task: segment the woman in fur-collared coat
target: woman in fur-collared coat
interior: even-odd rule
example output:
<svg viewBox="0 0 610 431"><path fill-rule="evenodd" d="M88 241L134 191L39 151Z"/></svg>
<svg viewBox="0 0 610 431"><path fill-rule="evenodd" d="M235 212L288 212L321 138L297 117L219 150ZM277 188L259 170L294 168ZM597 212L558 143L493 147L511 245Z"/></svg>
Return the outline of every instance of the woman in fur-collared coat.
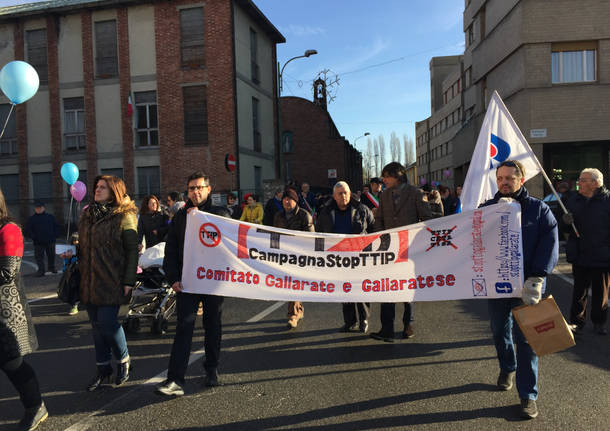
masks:
<svg viewBox="0 0 610 431"><path fill-rule="evenodd" d="M133 202L126 193L125 184L119 177L104 175L95 178L94 200L82 213L79 224L79 246L80 293L81 304L85 305L92 325L97 367L97 374L86 389L91 392L110 379L113 373L111 362L113 354L118 366L115 381L117 386L125 382L129 377L130 360L124 331L118 319L118 314L120 306L129 302L132 287L135 286L138 255L138 241L136 216L137 210Z"/></svg>
<svg viewBox="0 0 610 431"><path fill-rule="evenodd" d="M0 366L19 394L25 409L24 415L17 429L32 429L47 418L48 414L42 399L38 381L34 369L24 360L23 356L36 350L38 343L20 273L21 262L24 247L22 234L20 229L9 217L3 193L0 188Z"/></svg>

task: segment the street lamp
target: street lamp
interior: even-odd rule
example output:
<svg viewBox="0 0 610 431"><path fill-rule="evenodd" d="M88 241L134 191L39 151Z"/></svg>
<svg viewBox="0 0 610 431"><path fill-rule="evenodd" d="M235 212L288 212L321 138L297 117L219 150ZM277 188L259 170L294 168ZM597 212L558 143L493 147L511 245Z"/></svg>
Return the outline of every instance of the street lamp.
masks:
<svg viewBox="0 0 610 431"><path fill-rule="evenodd" d="M280 100L283 87L283 71L287 64L296 59L301 58L306 58L311 56L317 54L317 51L313 49L308 49L302 55L291 58L283 64L280 70L280 63L278 62L277 66L279 71L278 76L277 112L278 118L277 122L278 132L278 139L279 143L278 148L278 153L276 171L280 179L285 179L285 171L283 151L283 141L281 119L281 102Z"/></svg>
<svg viewBox="0 0 610 431"><path fill-rule="evenodd" d="M371 135L370 134L369 132L365 132L363 135L359 136L356 139L355 137L354 144L354 148L356 148L357 150L356 144L357 140L363 137Z"/></svg>
<svg viewBox="0 0 610 431"><path fill-rule="evenodd" d="M294 57L285 62L279 73L279 93L281 97L281 95L283 88L283 73L284 69L287 65L287 64L296 59L309 57L313 55L317 54L317 51L313 49L309 49L305 51L303 55L297 56ZM278 66L279 68L279 64L278 62Z"/></svg>

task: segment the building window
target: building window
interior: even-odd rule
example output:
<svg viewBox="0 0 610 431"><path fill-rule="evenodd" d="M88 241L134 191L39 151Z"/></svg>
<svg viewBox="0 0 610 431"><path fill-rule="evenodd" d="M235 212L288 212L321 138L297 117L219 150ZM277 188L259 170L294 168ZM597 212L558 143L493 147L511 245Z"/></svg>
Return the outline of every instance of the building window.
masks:
<svg viewBox="0 0 610 431"><path fill-rule="evenodd" d="M4 175L0 175L0 187L4 195L6 203L14 203L18 202L19 198L19 187L18 174L8 174Z"/></svg>
<svg viewBox="0 0 610 431"><path fill-rule="evenodd" d="M84 104L84 97L76 97L74 98L67 98L63 99L64 107L64 146L66 151L77 151L86 149L85 129Z"/></svg>
<svg viewBox="0 0 610 431"><path fill-rule="evenodd" d="M47 50L47 42L46 29L26 31L27 57L29 64L32 65L37 72L39 77L40 84L44 85L48 83L48 73Z"/></svg>
<svg viewBox="0 0 610 431"><path fill-rule="evenodd" d="M262 167L258 166L254 166L254 180L255 194L259 196L259 197L263 194L261 193L262 187Z"/></svg>
<svg viewBox="0 0 610 431"><path fill-rule="evenodd" d="M286 173L286 179L287 181L291 181L293 179L292 174L292 166L291 161L286 161L285 165L286 169L284 170L286 170L285 175Z"/></svg>
<svg viewBox="0 0 610 431"><path fill-rule="evenodd" d="M108 78L118 76L117 37L116 20L95 22L95 35L96 57L96 77L101 78Z"/></svg>
<svg viewBox="0 0 610 431"><path fill-rule="evenodd" d="M152 167L137 167L138 187L138 193L139 197L141 197L152 194L158 197L160 196L160 169L157 165Z"/></svg>
<svg viewBox="0 0 610 431"><path fill-rule="evenodd" d="M184 129L184 139L185 145L208 145L208 130L207 111L206 86L189 86L183 87Z"/></svg>
<svg viewBox="0 0 610 431"><path fill-rule="evenodd" d="M205 66L204 26L203 6L198 8L180 9L181 59L183 68L199 68Z"/></svg>
<svg viewBox="0 0 610 431"><path fill-rule="evenodd" d="M472 71L471 67L470 67L466 69L464 73L464 84L465 88L469 88L472 84Z"/></svg>
<svg viewBox="0 0 610 431"><path fill-rule="evenodd" d="M286 153L292 153L294 150L293 134L291 131L287 131L283 133L282 138L282 144L283 152Z"/></svg>
<svg viewBox="0 0 610 431"><path fill-rule="evenodd" d="M135 102L137 115L136 120L137 146L142 147L159 146L158 137L157 106L156 91L149 91L147 92L139 92L135 93Z"/></svg>
<svg viewBox="0 0 610 431"><path fill-rule="evenodd" d="M3 127L7 120L9 113L11 113L10 117L6 126L5 132L0 141L0 156L7 156L16 155L18 151L17 141L16 120L16 113L11 111L12 104L0 104L0 130ZM2 191L5 191L4 187Z"/></svg>
<svg viewBox="0 0 610 431"><path fill-rule="evenodd" d="M564 51L552 52L552 83L593 82L596 78L596 50L581 50L579 51Z"/></svg>
<svg viewBox="0 0 610 431"><path fill-rule="evenodd" d="M115 176L119 178L123 179L123 168L109 168L107 169L102 169L101 172L102 175L108 175Z"/></svg>
<svg viewBox="0 0 610 431"><path fill-rule="evenodd" d="M52 188L52 177L51 172L45 172L41 173L32 173L33 187L33 195L34 199L48 200L53 197Z"/></svg>
<svg viewBox="0 0 610 431"><path fill-rule="evenodd" d="M466 30L466 48L468 48L474 41L474 34L473 29L471 24Z"/></svg>
<svg viewBox="0 0 610 431"><path fill-rule="evenodd" d="M257 44L258 46L257 39L257 33L250 27L250 43L251 65L251 78L253 82L257 84L260 83L259 66L257 60L257 50L258 52Z"/></svg>
<svg viewBox="0 0 610 431"><path fill-rule="evenodd" d="M253 147L254 151L261 152L262 150L262 139L260 131L259 118L259 99L252 97L252 113L253 135Z"/></svg>

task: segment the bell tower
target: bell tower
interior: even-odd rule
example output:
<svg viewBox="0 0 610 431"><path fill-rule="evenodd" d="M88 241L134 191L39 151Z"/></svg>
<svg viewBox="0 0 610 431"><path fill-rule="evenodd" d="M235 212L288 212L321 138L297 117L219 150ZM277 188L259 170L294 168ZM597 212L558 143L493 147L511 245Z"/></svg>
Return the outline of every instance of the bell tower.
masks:
<svg viewBox="0 0 610 431"><path fill-rule="evenodd" d="M326 83L323 79L319 78L313 83L314 97L313 102L317 105L321 107L326 110L327 108L327 102Z"/></svg>

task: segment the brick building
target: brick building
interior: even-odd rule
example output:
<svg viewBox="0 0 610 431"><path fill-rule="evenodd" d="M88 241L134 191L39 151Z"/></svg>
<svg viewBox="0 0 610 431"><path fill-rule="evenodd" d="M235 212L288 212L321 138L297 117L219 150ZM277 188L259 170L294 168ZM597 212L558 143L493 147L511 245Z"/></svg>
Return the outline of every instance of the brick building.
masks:
<svg viewBox="0 0 610 431"><path fill-rule="evenodd" d="M275 156L277 147L276 45L286 40L250 0L182 0L166 1L144 0L55 0L47 2L0 8L0 66L17 59L29 62L39 73L41 84L39 91L29 102L18 106L0 146L0 185L10 203L20 202L20 214L26 216L32 199L45 199L58 216L64 209L68 190L60 175L61 164L70 161L79 167L81 180L91 189L94 177L101 173L115 174L125 180L129 194L137 198L150 193L163 196L167 191L184 189L185 176L198 168L212 175L214 190L229 190L231 179L224 167L225 153L234 154L238 161L237 174L233 181L233 189L261 190L263 180L277 178L278 164ZM11 106L3 96L0 100L0 120L4 120ZM133 105L133 115L128 115L129 100Z"/></svg>
<svg viewBox="0 0 610 431"><path fill-rule="evenodd" d="M345 180L353 191L360 190L362 186L362 155L340 134L329 113L326 109L326 102L318 99L314 102L298 97L280 97L282 141L281 151L285 170L286 180L299 183L307 182L315 189L331 188L337 181Z"/></svg>
<svg viewBox="0 0 610 431"><path fill-rule="evenodd" d="M418 161L433 158L434 138L448 143L453 169L451 180L456 184L463 183L491 93L497 90L550 177L555 181L567 181L573 186L581 168L594 167L603 171L606 185L610 183L610 106L607 101L610 97L610 29L606 22L610 12L610 3L603 0L583 0L579 2L557 0L551 3L541 0L465 0L464 16L465 51L462 60L450 75L459 76L461 83L459 95L460 110L458 131L446 129L451 126L441 118L427 119L428 125L419 122L416 133ZM541 196L548 193L540 175L528 182L528 188L534 195Z"/></svg>

